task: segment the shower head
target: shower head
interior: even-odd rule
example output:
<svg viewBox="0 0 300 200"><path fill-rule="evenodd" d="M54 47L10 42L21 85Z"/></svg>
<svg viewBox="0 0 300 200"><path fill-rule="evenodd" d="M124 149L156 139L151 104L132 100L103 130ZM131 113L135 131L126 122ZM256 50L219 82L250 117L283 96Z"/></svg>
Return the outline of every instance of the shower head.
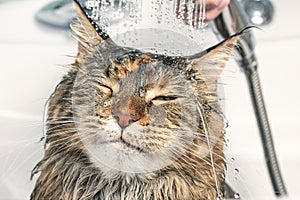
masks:
<svg viewBox="0 0 300 200"><path fill-rule="evenodd" d="M248 16L252 24L260 26L266 25L270 23L273 19L274 15L274 7L271 1L269 0L243 0L242 2L244 9Z"/></svg>

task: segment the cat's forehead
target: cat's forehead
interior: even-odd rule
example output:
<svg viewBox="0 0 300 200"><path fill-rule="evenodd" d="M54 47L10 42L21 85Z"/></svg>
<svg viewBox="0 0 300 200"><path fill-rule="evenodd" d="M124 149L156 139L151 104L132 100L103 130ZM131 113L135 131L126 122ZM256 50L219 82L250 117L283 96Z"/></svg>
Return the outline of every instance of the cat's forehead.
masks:
<svg viewBox="0 0 300 200"><path fill-rule="evenodd" d="M104 78L102 83L109 86L115 90L115 92L121 92L124 96L126 92L128 94L140 93L144 91L148 91L152 90L159 91L171 91L174 86L178 86L182 85L182 80L184 76L181 69L180 69L179 65L185 65L185 64L180 57L169 57L147 53L135 54L127 53L112 59L106 70L103 71Z"/></svg>
<svg viewBox="0 0 300 200"><path fill-rule="evenodd" d="M112 62L110 66L109 65L109 70L114 71L117 78L121 80L128 77L129 75L136 74L141 71L141 67L140 66L148 65L149 66L154 63L157 62L151 58L153 56L150 54L145 53L143 54L138 54L126 53L128 54L121 55L112 60Z"/></svg>
<svg viewBox="0 0 300 200"><path fill-rule="evenodd" d="M128 54L122 55L112 60L112 62L108 69L108 71L120 80L120 82L129 81L140 83L157 83L166 82L162 80L170 79L175 76L179 76L181 72L181 69L185 63L181 57L170 57L148 53L143 53L141 54Z"/></svg>

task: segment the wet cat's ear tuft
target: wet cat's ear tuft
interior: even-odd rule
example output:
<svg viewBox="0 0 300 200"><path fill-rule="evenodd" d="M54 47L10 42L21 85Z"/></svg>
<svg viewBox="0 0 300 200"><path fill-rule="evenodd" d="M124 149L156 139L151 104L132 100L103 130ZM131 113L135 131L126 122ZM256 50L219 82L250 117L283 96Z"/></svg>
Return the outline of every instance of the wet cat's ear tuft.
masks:
<svg viewBox="0 0 300 200"><path fill-rule="evenodd" d="M230 58L233 50L236 45L241 35L242 34L236 34L212 47L209 48L199 54L194 55L189 58L191 62L192 66L193 69L197 71L201 71L205 69L216 69L219 74L221 74L227 62Z"/></svg>
<svg viewBox="0 0 300 200"><path fill-rule="evenodd" d="M238 33L225 40L214 46L198 54L192 56L188 58L190 65L191 63L192 70L197 72L196 74L206 81L209 85L216 85L217 82L219 77L223 70L226 64L230 58L233 50L237 43L240 37L241 33Z"/></svg>
<svg viewBox="0 0 300 200"><path fill-rule="evenodd" d="M98 44L108 38L108 35L107 35L101 31L95 22L91 19L88 16L77 0L74 0L74 7L76 12L77 18L75 22L71 24L71 29L75 38L77 39L78 43L78 49L77 62L81 62L84 57L93 51Z"/></svg>

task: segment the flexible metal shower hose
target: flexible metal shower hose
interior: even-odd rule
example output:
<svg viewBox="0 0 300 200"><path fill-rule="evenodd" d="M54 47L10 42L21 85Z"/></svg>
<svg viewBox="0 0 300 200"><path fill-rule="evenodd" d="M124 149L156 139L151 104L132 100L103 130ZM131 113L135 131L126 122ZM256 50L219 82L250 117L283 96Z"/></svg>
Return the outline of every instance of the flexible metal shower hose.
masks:
<svg viewBox="0 0 300 200"><path fill-rule="evenodd" d="M249 87L254 108L262 142L263 146L264 154L267 166L275 193L276 196L283 196L287 195L287 193L280 171L273 142L271 131L264 102L259 76L257 70L256 71L257 66L255 66L246 69L245 72Z"/></svg>

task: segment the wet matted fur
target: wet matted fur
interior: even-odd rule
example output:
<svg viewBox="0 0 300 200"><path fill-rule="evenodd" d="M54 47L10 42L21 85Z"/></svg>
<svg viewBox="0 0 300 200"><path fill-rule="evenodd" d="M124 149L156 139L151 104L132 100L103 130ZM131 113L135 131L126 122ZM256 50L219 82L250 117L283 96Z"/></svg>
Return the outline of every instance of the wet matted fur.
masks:
<svg viewBox="0 0 300 200"><path fill-rule="evenodd" d="M32 175L39 174L31 198L36 200L47 199L106 199L110 200L123 199L131 200L135 199L160 200L167 199L174 200L211 199L222 198L222 185L224 181L225 163L223 150L224 142L224 118L218 102L217 87L218 77L238 40L239 34L233 36L215 46L195 55L186 57L175 57L158 55L144 52L134 49L117 46L106 34L99 32L98 27L86 16L77 2L75 2L78 19L72 28L79 43L79 51L75 62L51 95L47 108L46 134L45 141L45 155L33 170ZM105 151L107 159L100 156ZM136 163L126 158L138 159ZM154 156L164 155L163 159ZM151 161L156 164L151 166Z"/></svg>

